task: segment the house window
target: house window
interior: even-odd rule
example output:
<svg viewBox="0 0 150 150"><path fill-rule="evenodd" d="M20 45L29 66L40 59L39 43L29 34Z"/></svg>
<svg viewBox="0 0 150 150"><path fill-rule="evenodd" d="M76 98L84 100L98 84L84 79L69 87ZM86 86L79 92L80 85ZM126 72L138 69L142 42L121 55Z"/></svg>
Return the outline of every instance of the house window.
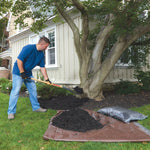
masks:
<svg viewBox="0 0 150 150"><path fill-rule="evenodd" d="M130 65L139 66L137 65L142 66L146 63L146 57L148 56L149 50L149 45L150 47L149 40L150 34L148 33L145 35L144 35L138 39L131 45L128 48L122 55L118 61L116 65L119 66L128 66Z"/></svg>
<svg viewBox="0 0 150 150"><path fill-rule="evenodd" d="M55 65L56 64L56 60L55 47L55 31L53 31L55 30L51 31L48 33L48 37L50 41L50 44L47 51L48 56L47 59L47 63L45 63L49 66L50 65Z"/></svg>
<svg viewBox="0 0 150 150"><path fill-rule="evenodd" d="M116 66L129 66L130 63L131 65L132 59L131 61L131 56L134 57L134 53L133 55L131 48L129 46L129 49L124 52L121 56L116 64Z"/></svg>

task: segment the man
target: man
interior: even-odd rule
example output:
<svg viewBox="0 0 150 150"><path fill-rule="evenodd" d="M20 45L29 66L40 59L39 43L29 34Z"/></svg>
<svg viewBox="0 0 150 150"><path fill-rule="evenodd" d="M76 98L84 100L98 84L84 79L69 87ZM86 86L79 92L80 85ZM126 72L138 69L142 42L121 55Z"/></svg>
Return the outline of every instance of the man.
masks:
<svg viewBox="0 0 150 150"><path fill-rule="evenodd" d="M10 95L8 111L8 119L14 119L16 111L17 103L19 96L20 89L22 85L23 81L26 86L28 90L29 94L30 101L32 106L32 110L38 112L46 112L47 110L40 107L40 105L37 99L37 94L35 81L31 80L32 74L32 69L38 65L39 67L40 65L41 72L47 82L51 83L48 77L47 72L45 66L44 54L43 51L46 50L50 43L49 39L45 37L41 37L37 44L31 44L24 46L22 50L18 56L13 68L12 75L13 82L12 85L12 89Z"/></svg>

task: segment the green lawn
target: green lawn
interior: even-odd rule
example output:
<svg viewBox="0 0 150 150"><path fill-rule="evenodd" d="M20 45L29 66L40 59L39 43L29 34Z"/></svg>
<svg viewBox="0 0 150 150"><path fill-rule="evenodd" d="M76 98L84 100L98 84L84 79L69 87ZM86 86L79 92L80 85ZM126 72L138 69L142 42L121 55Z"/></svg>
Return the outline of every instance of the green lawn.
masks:
<svg viewBox="0 0 150 150"><path fill-rule="evenodd" d="M41 113L33 112L31 108L29 98L19 98L17 108L17 112L14 120L8 120L7 117L7 112L9 97L8 95L1 93L0 94L0 150L150 150L150 143L146 142L142 143L112 143L90 142L63 142L53 141L51 140L47 141L43 140L43 136L48 127L50 118L56 114L56 110L49 110L45 113ZM132 109L150 116L150 105L149 105L138 108L134 108ZM144 126L150 129L150 118L144 120L139 122L140 123Z"/></svg>

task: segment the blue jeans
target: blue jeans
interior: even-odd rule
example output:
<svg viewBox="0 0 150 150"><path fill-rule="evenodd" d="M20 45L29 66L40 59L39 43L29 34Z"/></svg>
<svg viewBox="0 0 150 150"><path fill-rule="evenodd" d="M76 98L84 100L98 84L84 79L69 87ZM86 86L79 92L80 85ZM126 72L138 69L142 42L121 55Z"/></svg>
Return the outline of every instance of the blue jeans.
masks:
<svg viewBox="0 0 150 150"><path fill-rule="evenodd" d="M26 86L28 90L29 94L30 102L31 102L32 110L35 111L35 110L40 108L40 105L37 99L37 94L36 85L34 81L30 79L22 79L21 76L20 76L13 74L13 78L12 89L10 94L9 105L7 113L10 114L15 114L16 112L17 103L19 96L20 90L23 83L23 81Z"/></svg>

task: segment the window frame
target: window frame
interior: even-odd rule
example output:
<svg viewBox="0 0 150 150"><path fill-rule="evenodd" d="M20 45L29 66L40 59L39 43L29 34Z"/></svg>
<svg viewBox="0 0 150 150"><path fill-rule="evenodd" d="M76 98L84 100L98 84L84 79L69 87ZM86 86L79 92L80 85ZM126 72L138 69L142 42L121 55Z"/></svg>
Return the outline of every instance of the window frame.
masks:
<svg viewBox="0 0 150 150"><path fill-rule="evenodd" d="M48 61L48 50L49 46L45 52L46 53L46 57L44 58L46 58L45 63L45 67L47 68L51 68L58 67L57 62L57 54L56 41L56 27L52 27L54 28L50 28L50 29L46 31L46 37L48 37L49 33L54 31L55 39L54 37L55 47L54 45L55 53L55 64L50 64L49 66ZM51 41L50 40L50 42L51 42Z"/></svg>

